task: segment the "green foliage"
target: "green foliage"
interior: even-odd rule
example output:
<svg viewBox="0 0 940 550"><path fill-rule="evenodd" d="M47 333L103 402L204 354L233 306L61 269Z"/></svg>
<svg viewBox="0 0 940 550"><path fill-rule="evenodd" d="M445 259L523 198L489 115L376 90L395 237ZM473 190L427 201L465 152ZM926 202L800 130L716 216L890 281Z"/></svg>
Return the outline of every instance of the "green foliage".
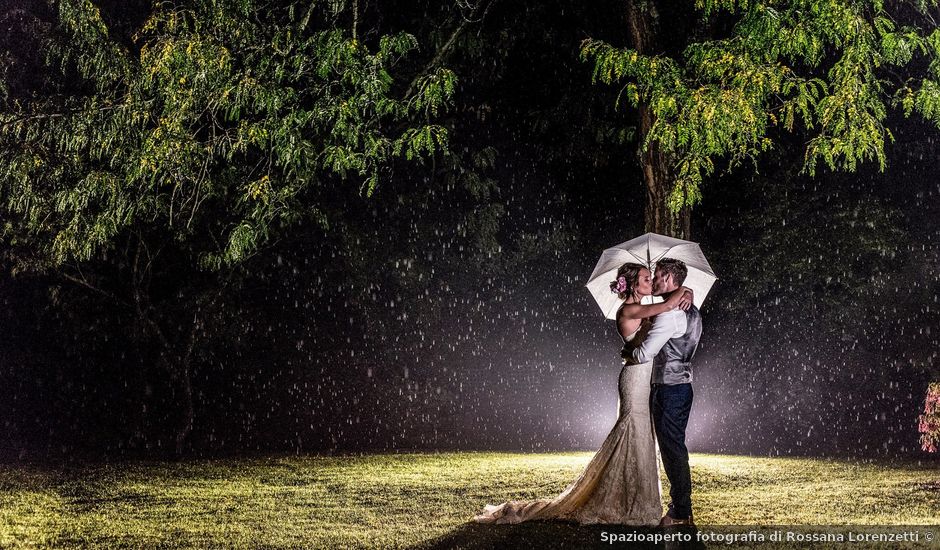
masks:
<svg viewBox="0 0 940 550"><path fill-rule="evenodd" d="M454 92L455 75L444 68L419 79L410 97L402 97L394 68L418 46L415 37L405 33L381 36L373 49L326 23L337 18L331 7L305 3L280 5L257 1L160 3L132 40L139 52L130 51L111 35L96 6L90 0L67 0L58 3L58 26L45 47L49 65L58 71L57 87L32 98L5 98L0 115L0 207L9 221L2 234L12 244L33 241L47 266L88 258L113 244L117 235L134 227L147 227L192 245L201 266L215 269L244 260L281 229L308 217L324 225L323 197L346 180L357 180L362 194L371 196L394 159L419 160L447 149L447 129L428 121L447 106Z"/></svg>
<svg viewBox="0 0 940 550"><path fill-rule="evenodd" d="M940 36L913 25L898 26L899 14L889 13L880 1L847 3L834 0L805 0L758 2L727 0L699 0L696 5L706 16L728 11L736 20L730 36L689 44L678 59L663 55L644 55L634 50L617 48L599 40L586 40L582 45L582 59L593 61L595 82L624 84L619 98L634 106L647 105L656 119L642 146L647 147L653 142L676 159L676 185L668 201L674 211L700 202L702 180L714 172L716 158L728 158L732 168L773 148L776 127L792 131L799 126L811 133L805 153L804 170L813 176L821 162L831 170L854 171L861 162L876 161L884 171L886 143L894 138L885 124L889 105L901 104L906 114L916 111L940 126L940 97L937 80L940 64ZM926 57L930 63L928 74L915 78L898 78L888 67L906 67ZM919 8L920 16L937 3L932 0Z"/></svg>

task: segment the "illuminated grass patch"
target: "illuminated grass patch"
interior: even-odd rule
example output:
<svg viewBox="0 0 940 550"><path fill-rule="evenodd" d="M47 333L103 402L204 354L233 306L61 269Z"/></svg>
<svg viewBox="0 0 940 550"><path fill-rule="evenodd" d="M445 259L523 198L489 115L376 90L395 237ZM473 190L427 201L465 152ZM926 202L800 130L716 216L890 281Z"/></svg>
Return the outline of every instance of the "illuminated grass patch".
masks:
<svg viewBox="0 0 940 550"><path fill-rule="evenodd" d="M0 547L154 547L386 547L441 546L485 547L489 543L575 543L585 536L595 541L601 527L538 523L515 527L467 525L469 518L486 503L555 496L575 477L593 455L587 452L530 454L492 453L462 453L375 455L340 457L285 457L169 463L131 463L63 468L0 466ZM940 477L936 463L860 463L819 459L692 455L696 523L703 525L934 525L940 515L940 492L934 488Z"/></svg>

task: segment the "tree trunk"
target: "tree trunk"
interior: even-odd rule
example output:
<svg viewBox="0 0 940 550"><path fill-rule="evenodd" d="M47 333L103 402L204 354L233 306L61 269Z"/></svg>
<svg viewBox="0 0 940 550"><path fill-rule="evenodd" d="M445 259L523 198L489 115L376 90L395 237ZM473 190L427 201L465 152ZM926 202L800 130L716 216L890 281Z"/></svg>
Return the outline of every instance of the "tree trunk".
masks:
<svg viewBox="0 0 940 550"><path fill-rule="evenodd" d="M672 212L666 203L674 185L671 157L659 150L657 142L652 142L646 151L640 151L639 156L646 188L645 227L646 231L688 240L690 239L690 228L691 215L689 207L684 207L677 213ZM642 106L640 110L640 139L645 140L653 121L653 115L648 107Z"/></svg>
<svg viewBox="0 0 940 550"><path fill-rule="evenodd" d="M188 438L192 431L194 419L194 410L192 393L191 376L188 356L180 367L177 384L180 395L178 399L181 405L181 416L176 426L175 443L175 456L180 457L183 455Z"/></svg>
<svg viewBox="0 0 940 550"><path fill-rule="evenodd" d="M638 155L647 192L645 215L645 227L646 231L689 240L691 213L687 206L678 213L672 213L667 204L667 199L674 186L673 158L659 149L658 145L654 140L646 150L640 150ZM632 48L643 55L654 55L663 51L659 25L659 13L653 0L627 0L627 12L629 36ZM640 105L639 110L638 139L640 144L644 144L656 118L648 105Z"/></svg>
<svg viewBox="0 0 940 550"><path fill-rule="evenodd" d="M150 276L149 270L153 257L142 236L138 232L136 243L136 251L133 258L132 289L136 313L151 337L155 339L160 349L158 361L173 384L173 395L176 404L179 408L174 428L174 451L177 458L183 455L188 438L192 431L194 422L194 407L192 391L191 360L198 333L202 327L198 311L194 313L192 323L186 340L182 341L182 335L172 339L164 331L157 320L152 314L152 309L146 290L146 282Z"/></svg>
<svg viewBox="0 0 940 550"><path fill-rule="evenodd" d="M151 319L145 319L151 328L153 334L158 340L161 347L159 363L168 376L173 386L173 396L177 411L173 428L173 439L175 456L179 458L183 455L188 438L192 431L194 422L194 405L192 391L191 368L191 358L195 337L196 325L194 324L186 349L180 353L165 337L159 326Z"/></svg>
<svg viewBox="0 0 940 550"><path fill-rule="evenodd" d="M75 276L64 272L60 275L66 280L81 286L109 299L113 303L136 313L140 326L134 332L134 338L154 339L158 346L157 364L163 369L173 386L173 395L177 409L173 434L174 450L177 457L181 457L194 425L194 408L191 371L193 353L199 334L205 335L204 320L208 318L217 306L227 285L220 285L204 311L196 307L188 335L182 334L171 340L163 330L155 317L146 292L145 281L148 277L152 256L138 233L135 252L132 262L131 292L134 302L129 302L112 293L105 290L88 281L80 270ZM146 254L147 258L142 258L142 254ZM141 264L147 265L142 269Z"/></svg>

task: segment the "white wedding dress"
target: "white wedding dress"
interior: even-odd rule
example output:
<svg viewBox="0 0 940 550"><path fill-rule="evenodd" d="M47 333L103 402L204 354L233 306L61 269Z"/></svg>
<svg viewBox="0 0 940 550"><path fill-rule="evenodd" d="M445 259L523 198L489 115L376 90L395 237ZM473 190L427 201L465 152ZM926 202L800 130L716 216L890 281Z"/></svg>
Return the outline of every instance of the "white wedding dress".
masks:
<svg viewBox="0 0 940 550"><path fill-rule="evenodd" d="M473 522L511 524L534 520L557 519L575 521L582 524L617 524L635 526L657 526L662 514L661 492L656 443L649 405L652 363L623 366L619 379L619 416L612 430L580 476L555 498L530 501L511 501L498 505L486 505L483 512L473 518ZM637 335L639 328L625 340L632 341Z"/></svg>

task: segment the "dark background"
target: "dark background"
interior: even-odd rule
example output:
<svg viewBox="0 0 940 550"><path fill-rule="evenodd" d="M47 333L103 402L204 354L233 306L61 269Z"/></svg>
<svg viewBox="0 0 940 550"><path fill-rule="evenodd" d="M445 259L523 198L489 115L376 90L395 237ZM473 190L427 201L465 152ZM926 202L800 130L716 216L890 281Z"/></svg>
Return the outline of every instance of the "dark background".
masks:
<svg viewBox="0 0 940 550"><path fill-rule="evenodd" d="M591 83L591 67L578 58L579 43L588 36L623 44L623 21L615 3L557 2L495 2L460 38L445 62L460 78L455 105L444 117L452 132L451 155L431 165L403 167L369 199L340 189L330 199L342 218L329 229L298 226L246 263L192 369L197 417L188 452L199 455L257 452L345 452L428 449L591 450L600 444L616 417L619 340L612 322L603 319L584 285L603 249L643 233L643 195L629 110L613 110L617 90ZM851 174L820 172L814 179L800 174L805 136L788 134L759 164L719 172L705 184L703 203L693 212L693 233L720 278L704 305L705 334L696 358L690 449L697 452L921 457L916 426L928 381L937 378L940 180L936 128L894 113L887 171L868 164ZM0 278L0 457L10 460L158 456L168 452L175 409L172 386L153 364L153 350L127 337L130 318L86 290L50 277L5 275ZM404 28L426 46L414 62L416 71L459 23L459 9L415 3L387 9L365 2L363 27L376 34ZM20 54L28 68L47 10L41 2L22 2L3 13L4 49ZM147 5L100 3L117 32L129 33L146 15ZM185 265L167 265L161 275L167 289L203 276ZM677 31L695 24L676 15Z"/></svg>

